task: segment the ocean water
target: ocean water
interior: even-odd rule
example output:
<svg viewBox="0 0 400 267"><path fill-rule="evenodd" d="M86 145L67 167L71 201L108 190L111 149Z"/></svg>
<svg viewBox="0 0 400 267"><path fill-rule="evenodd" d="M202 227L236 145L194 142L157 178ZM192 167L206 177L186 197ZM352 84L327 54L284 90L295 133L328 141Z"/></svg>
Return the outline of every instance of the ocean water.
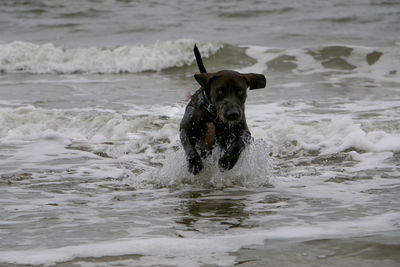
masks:
<svg viewBox="0 0 400 267"><path fill-rule="evenodd" d="M395 0L273 1L167 1L117 0L113 1L3 0L0 4L0 266L342 266L400 266L400 2ZM244 151L235 168L221 173L217 167L218 151L205 161L205 170L198 176L189 175L179 139L179 124L190 94L199 88L192 76L198 72L192 50L195 43L199 46L207 70L233 69L238 71L264 73L268 80L266 89L249 91L245 115L255 141Z"/></svg>

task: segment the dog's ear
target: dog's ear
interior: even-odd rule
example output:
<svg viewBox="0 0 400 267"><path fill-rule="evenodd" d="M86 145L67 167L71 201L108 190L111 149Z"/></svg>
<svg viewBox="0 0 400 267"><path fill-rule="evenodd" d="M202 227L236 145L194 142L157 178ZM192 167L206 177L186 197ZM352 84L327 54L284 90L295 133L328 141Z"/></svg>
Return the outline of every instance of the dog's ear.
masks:
<svg viewBox="0 0 400 267"><path fill-rule="evenodd" d="M194 76L196 80L204 89L208 90L209 88L210 83L214 76L214 74L212 73L201 73L199 74L195 74Z"/></svg>
<svg viewBox="0 0 400 267"><path fill-rule="evenodd" d="M266 85L266 79L264 75L262 74L249 73L247 74L242 74L243 78L245 79L247 83L250 88L250 90L255 89L261 89L265 87Z"/></svg>

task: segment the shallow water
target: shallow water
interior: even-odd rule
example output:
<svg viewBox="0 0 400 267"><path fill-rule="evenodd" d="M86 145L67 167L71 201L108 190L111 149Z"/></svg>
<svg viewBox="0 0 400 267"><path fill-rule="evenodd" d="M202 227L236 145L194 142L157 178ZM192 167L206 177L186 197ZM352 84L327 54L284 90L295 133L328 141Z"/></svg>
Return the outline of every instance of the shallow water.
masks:
<svg viewBox="0 0 400 267"><path fill-rule="evenodd" d="M358 263L364 266L398 266L400 262L400 197L400 148L400 49L398 35L399 4L394 1L351 1L331 1L325 4L304 0L302 4L283 1L276 2L174 1L84 1L84 2L41 1L5 1L1 2L0 86L0 265L119 266L351 266ZM247 72L266 73L267 89L249 92L246 107L247 122L255 140L243 153L236 166L230 171L220 172L217 166L218 150L205 163L206 169L198 176L189 176L178 136L179 124L189 95L198 88L192 76L197 71L191 49L197 42L210 72L226 68Z"/></svg>

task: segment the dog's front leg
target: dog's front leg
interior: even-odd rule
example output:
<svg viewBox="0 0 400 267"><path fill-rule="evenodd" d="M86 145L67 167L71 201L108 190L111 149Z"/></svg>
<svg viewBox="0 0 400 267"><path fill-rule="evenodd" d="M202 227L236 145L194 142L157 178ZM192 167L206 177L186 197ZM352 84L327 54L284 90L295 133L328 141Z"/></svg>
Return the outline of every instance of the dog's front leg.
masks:
<svg viewBox="0 0 400 267"><path fill-rule="evenodd" d="M181 142L185 151L188 163L188 171L193 174L195 175L199 173L203 168L203 166L201 158L195 148L195 140L192 139L194 138L190 138L188 133L186 129L181 129L180 132L180 136Z"/></svg>
<svg viewBox="0 0 400 267"><path fill-rule="evenodd" d="M186 109L185 113L180 125L180 136L181 142L185 151L186 156L188 164L188 171L195 175L199 173L203 168L203 164L200 156L196 150L195 145L196 147L196 141L198 137L199 129L199 123L201 115L197 110L190 105L188 105Z"/></svg>
<svg viewBox="0 0 400 267"><path fill-rule="evenodd" d="M250 141L251 139L251 135L249 131L248 130L244 130L238 138L233 141L223 154L221 158L219 160L219 166L221 171L225 170L229 169L228 170L232 169L238 160L242 151Z"/></svg>

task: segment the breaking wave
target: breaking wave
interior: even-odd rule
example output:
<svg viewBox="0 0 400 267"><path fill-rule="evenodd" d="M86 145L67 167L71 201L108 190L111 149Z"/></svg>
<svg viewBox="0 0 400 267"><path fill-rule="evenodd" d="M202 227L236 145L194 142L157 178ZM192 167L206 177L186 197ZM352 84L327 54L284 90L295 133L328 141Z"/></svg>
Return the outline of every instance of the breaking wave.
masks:
<svg viewBox="0 0 400 267"><path fill-rule="evenodd" d="M180 39L173 41L159 41L155 43L146 45L126 45L114 47L98 47L70 48L56 45L51 43L41 44L17 41L6 44L0 44L0 72L7 73L57 74L71 74L78 73L91 74L95 73L104 74L133 73L148 71L161 71L169 68L191 66L195 61L193 50L195 39ZM204 59L218 53L218 59L210 63L211 66L223 62L228 64L221 68L232 68L230 60L234 55L236 61L241 61L245 62L251 59L257 63L237 70L244 72L263 72L267 71L270 75L276 73L313 74L330 72L341 73L350 77L370 75L378 76L379 80L398 81L400 73L397 63L400 59L400 46L384 47L367 47L344 45L330 45L290 49L286 49L257 46L237 46L230 44L205 42L197 44ZM243 55L243 49L245 49L247 57Z"/></svg>
<svg viewBox="0 0 400 267"><path fill-rule="evenodd" d="M0 109L0 143L9 146L22 145L40 141L49 142L55 141L68 149L90 152L104 158L111 158L120 162L121 166L129 172L134 184L157 184L158 186L195 185L202 187L257 186L270 183L273 178L273 166L279 164L272 161L284 159L281 163L301 157L307 157L311 160L325 160L339 156L351 157L353 164L360 163L358 167L365 169L368 162L375 162L372 167L385 161L394 159L400 150L400 135L397 127L392 128L382 127L378 121L376 126L360 120L364 113L377 112L386 112L386 117L396 116L400 104L398 100L388 103L383 101L374 105L367 101L362 101L356 105L344 104L337 104L337 108L349 114L361 106L366 110L361 110L360 118L332 114L326 117L313 116L313 122L305 124L292 119L297 114L313 108L309 104L299 103L291 107L286 107L284 103L254 104L248 106L249 123L255 142L246 149L234 169L220 173L218 166L219 151L215 151L211 157L204 161L205 169L200 175L195 177L187 172L185 156L179 144L179 123L184 111L184 105L148 106L132 106L130 110L122 113L109 110L99 110L94 108L65 110L37 108L32 106L24 106L16 108L4 107Z"/></svg>
<svg viewBox="0 0 400 267"><path fill-rule="evenodd" d="M131 73L147 71L157 71L168 68L190 65L194 62L193 49L195 41L190 39L180 39L175 41L165 41L147 45L120 46L112 48L100 48L96 47L78 48L69 48L60 46L50 43L42 44L38 44L27 42L15 41L11 43L0 45L0 72L11 73L56 74L87 73L99 73L103 74L126 73ZM198 43L198 47L202 54L206 58L215 53L223 46L221 44L207 43Z"/></svg>
<svg viewBox="0 0 400 267"><path fill-rule="evenodd" d="M257 61L255 65L241 69L242 72L254 72L267 71L270 75L276 73L290 73L296 75L325 74L330 73L334 73L340 78L375 78L380 81L399 81L400 73L399 65L400 55L400 46L382 47L368 47L345 45L327 45L323 46L287 49L263 47L264 46L245 46L247 55Z"/></svg>

